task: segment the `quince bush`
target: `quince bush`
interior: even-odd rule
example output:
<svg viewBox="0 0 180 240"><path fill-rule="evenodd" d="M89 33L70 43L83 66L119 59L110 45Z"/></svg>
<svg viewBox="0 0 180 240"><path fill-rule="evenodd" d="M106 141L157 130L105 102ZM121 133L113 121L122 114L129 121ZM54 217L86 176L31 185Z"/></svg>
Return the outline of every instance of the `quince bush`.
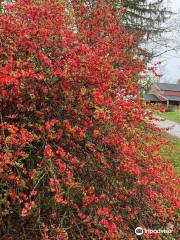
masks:
<svg viewBox="0 0 180 240"><path fill-rule="evenodd" d="M140 86L139 79L145 68L144 64L140 60L137 46L140 38L126 30L120 22L124 9L114 10L105 0L91 1L86 5L81 1L29 0L17 0L10 4L1 2L2 6L0 17L0 139L1 150L0 155L0 182L1 191L0 200L1 212L2 238L7 239L38 239L136 239L134 229L138 226L149 228L166 226L169 221L174 222L174 213L178 206L177 178L173 173L173 169L159 154L162 145L167 141L161 137L161 133L148 120L148 114L144 103L137 98ZM161 239L159 234L144 237Z"/></svg>

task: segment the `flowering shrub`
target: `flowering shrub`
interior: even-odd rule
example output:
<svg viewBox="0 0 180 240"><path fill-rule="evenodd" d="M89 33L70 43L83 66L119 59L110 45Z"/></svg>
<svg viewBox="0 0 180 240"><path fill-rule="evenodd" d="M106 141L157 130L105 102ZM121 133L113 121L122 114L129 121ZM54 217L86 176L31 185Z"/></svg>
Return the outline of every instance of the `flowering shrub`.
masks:
<svg viewBox="0 0 180 240"><path fill-rule="evenodd" d="M136 239L134 229L138 226L143 226L151 228L164 227L169 221L174 222L174 211L178 208L177 189L177 179L174 175L172 167L159 156L161 145L167 144L156 128L147 121L148 113L144 114L146 110L144 104L137 97L140 85L138 79L144 68L143 64L138 58L137 44L139 40L137 36L128 33L120 23L121 11L116 12L103 0L87 5L79 1L34 0L18 0L10 5L4 5L0 18L0 126L1 130L0 141L1 148L0 157L0 165L1 193L0 197L2 230L2 234L7 240L9 235L17 239ZM161 239L159 234L145 237Z"/></svg>

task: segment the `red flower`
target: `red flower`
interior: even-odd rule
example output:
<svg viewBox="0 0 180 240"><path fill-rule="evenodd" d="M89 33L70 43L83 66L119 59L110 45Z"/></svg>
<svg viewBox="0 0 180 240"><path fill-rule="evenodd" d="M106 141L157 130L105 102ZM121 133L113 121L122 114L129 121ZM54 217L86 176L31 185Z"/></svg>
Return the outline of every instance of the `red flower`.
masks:
<svg viewBox="0 0 180 240"><path fill-rule="evenodd" d="M109 208L100 208L99 210L98 208L97 214L100 215L109 215Z"/></svg>
<svg viewBox="0 0 180 240"><path fill-rule="evenodd" d="M54 196L55 201L61 204L66 205L67 205L68 201L64 199L61 195L57 194Z"/></svg>
<svg viewBox="0 0 180 240"><path fill-rule="evenodd" d="M55 75L57 75L61 77L63 76L62 71L60 69L56 69L53 73Z"/></svg>
<svg viewBox="0 0 180 240"><path fill-rule="evenodd" d="M52 149L50 145L46 145L44 151L44 156L48 158L50 158L54 157L54 154Z"/></svg>

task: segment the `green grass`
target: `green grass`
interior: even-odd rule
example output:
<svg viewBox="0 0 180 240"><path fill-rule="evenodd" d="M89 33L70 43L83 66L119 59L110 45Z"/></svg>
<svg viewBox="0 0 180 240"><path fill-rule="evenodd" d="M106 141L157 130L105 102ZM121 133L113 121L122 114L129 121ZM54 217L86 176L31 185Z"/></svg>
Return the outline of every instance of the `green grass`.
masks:
<svg viewBox="0 0 180 240"><path fill-rule="evenodd" d="M169 149L168 147L164 147L164 148L162 152L162 156L170 163L174 166L176 173L180 174L180 139L177 139L170 136L165 136L169 139L172 140L174 146L173 150L172 148Z"/></svg>
<svg viewBox="0 0 180 240"><path fill-rule="evenodd" d="M172 141L174 146L174 148L169 148L165 146L163 150L162 155L167 161L173 165L175 169L175 173L177 173L179 177L180 171L180 139L178 139L168 135L165 136L165 137ZM170 234L166 235L163 235L161 239L164 240L175 240L176 238L176 236L173 236ZM179 215L179 214L177 211L177 219Z"/></svg>
<svg viewBox="0 0 180 240"><path fill-rule="evenodd" d="M158 112L158 115L161 117L175 122L180 123L180 109L177 109L173 112Z"/></svg>

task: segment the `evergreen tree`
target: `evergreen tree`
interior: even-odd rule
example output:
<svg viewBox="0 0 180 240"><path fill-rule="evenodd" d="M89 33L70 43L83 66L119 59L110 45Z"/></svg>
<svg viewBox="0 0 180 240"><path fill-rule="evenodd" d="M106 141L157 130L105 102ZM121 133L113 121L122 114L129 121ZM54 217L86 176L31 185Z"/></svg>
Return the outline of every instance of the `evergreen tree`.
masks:
<svg viewBox="0 0 180 240"><path fill-rule="evenodd" d="M129 30L138 32L143 33L147 33L148 38L166 31L165 27L163 27L163 23L168 19L171 17L172 13L165 5L165 1L163 0L156 0L152 1L144 0L114 0L110 2L112 2L115 8L119 8L123 6L126 10L126 12L124 15L123 20L124 24L128 27Z"/></svg>

